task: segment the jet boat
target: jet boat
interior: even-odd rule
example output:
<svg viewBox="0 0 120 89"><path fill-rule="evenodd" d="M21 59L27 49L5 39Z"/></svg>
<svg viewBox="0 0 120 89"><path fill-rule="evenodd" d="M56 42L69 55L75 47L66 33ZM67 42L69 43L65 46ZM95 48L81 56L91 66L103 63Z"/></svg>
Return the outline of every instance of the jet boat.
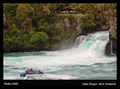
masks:
<svg viewBox="0 0 120 89"><path fill-rule="evenodd" d="M20 73L20 77L25 77L30 76L43 75L44 73L39 70L39 71L34 70L30 69L32 70L28 70L21 74Z"/></svg>

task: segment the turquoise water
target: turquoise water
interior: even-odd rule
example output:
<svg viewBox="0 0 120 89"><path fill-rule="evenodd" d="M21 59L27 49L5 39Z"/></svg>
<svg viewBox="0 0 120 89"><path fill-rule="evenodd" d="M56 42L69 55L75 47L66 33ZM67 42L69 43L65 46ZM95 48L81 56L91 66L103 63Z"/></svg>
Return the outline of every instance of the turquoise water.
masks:
<svg viewBox="0 0 120 89"><path fill-rule="evenodd" d="M3 68L3 77L4 79L15 80L116 80L117 70L116 65L117 67L117 60L116 56L105 56L104 53L105 47L109 39L108 40L108 35L109 35L107 31L102 31L104 32L100 32L92 34L88 34L86 38L78 47L79 48L73 48L65 50L49 51L31 52L10 53L8 53L4 54L3 59L4 63ZM40 70L39 69L44 72L44 75L31 77L23 77L25 78L20 77L20 74L27 70L27 69L32 68L36 70Z"/></svg>

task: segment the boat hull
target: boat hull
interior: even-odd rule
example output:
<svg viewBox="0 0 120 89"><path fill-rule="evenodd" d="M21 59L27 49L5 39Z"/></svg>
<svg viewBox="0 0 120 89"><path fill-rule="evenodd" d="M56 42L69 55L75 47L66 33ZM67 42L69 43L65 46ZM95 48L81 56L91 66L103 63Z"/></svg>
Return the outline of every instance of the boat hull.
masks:
<svg viewBox="0 0 120 89"><path fill-rule="evenodd" d="M33 76L43 75L45 73L42 72L30 71L27 73L27 72L20 74L20 77Z"/></svg>

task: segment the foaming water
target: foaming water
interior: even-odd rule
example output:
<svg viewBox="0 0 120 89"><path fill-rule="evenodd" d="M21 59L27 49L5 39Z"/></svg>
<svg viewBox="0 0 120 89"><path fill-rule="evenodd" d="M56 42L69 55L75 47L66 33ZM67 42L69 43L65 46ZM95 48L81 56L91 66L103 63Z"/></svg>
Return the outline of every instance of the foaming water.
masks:
<svg viewBox="0 0 120 89"><path fill-rule="evenodd" d="M49 51L34 52L30 52L12 53L4 54L4 79L25 80L42 80L40 79L47 80L62 80L79 79L77 80L84 79L114 79L115 81L116 77L116 56L110 56L112 57L106 56L104 55L105 47L107 43L109 40L109 35L107 31L102 31L104 32L99 32L92 34L88 34L86 38L78 47L79 48L72 48L67 50ZM45 73L43 76L30 77L30 78L27 77L23 78L19 77L19 75L29 68L32 68L36 70L40 69L42 71Z"/></svg>

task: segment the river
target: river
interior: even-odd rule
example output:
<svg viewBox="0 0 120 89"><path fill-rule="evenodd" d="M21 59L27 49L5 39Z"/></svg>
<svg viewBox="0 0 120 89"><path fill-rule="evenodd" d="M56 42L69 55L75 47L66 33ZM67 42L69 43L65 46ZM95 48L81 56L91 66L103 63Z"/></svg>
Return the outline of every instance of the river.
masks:
<svg viewBox="0 0 120 89"><path fill-rule="evenodd" d="M30 52L9 53L4 53L3 58L3 79L6 80L6 79L9 80L116 80L117 78L117 57L115 56L108 56L104 55L105 47L107 43L109 40L109 35L108 31L103 31L99 32L93 33L87 35L86 37L82 42L77 48L73 48L65 50L50 51ZM24 72L29 69L30 68L31 68L35 70L39 70L40 69L43 73L44 71L44 75L31 77L20 77L20 74Z"/></svg>

